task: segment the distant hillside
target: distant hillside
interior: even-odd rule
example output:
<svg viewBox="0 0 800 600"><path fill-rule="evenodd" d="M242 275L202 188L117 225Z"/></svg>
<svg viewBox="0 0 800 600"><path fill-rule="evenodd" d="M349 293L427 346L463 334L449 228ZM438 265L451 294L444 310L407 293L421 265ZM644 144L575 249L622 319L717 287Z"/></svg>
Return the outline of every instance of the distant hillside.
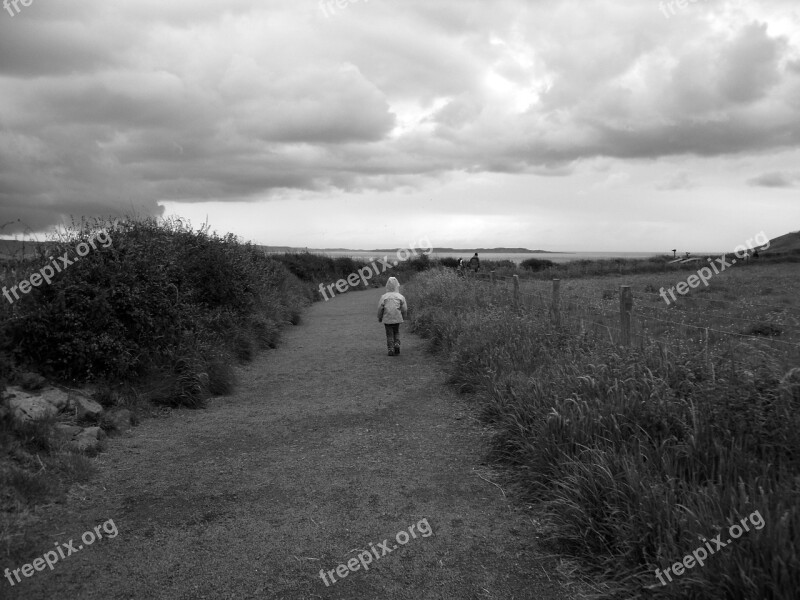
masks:
<svg viewBox="0 0 800 600"><path fill-rule="evenodd" d="M503 247L495 248L451 248L443 247L441 248L434 248L432 252L445 253L474 253L474 252L491 254L489 253L552 253L554 252L537 249L535 250L524 248L507 248Z"/></svg>
<svg viewBox="0 0 800 600"><path fill-rule="evenodd" d="M770 241L770 247L763 253L790 253L796 251L800 251L800 231L795 231L775 238Z"/></svg>
<svg viewBox="0 0 800 600"><path fill-rule="evenodd" d="M277 253L290 253L303 252L310 251L310 249L303 247L274 246L264 245L259 245L257 246L266 252Z"/></svg>
<svg viewBox="0 0 800 600"><path fill-rule="evenodd" d="M261 248L268 252L309 252L313 253L318 252L361 252L384 253L395 252L400 248L364 249L338 248L301 248L282 246L266 246L262 245ZM525 248L507 248L503 247L495 248L462 248L436 247L432 252L439 253L488 253L553 253L553 252L542 250L532 250Z"/></svg>

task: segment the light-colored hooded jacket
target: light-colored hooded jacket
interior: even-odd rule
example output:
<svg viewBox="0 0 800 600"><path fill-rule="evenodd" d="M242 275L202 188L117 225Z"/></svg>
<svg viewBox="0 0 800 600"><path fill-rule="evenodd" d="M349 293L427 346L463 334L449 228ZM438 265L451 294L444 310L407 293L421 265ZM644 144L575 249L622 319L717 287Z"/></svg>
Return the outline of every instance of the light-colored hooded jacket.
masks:
<svg viewBox="0 0 800 600"><path fill-rule="evenodd" d="M398 281L395 277L390 277L387 282L386 287L386 293L382 295L379 302L378 317L385 324L391 324L402 323L407 316L407 306L406 299L399 292L400 285Z"/></svg>

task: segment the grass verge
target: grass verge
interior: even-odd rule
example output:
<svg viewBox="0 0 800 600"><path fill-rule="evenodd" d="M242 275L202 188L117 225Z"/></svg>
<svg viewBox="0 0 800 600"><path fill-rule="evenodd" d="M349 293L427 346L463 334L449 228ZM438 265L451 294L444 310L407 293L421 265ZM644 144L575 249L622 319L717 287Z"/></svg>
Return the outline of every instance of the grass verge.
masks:
<svg viewBox="0 0 800 600"><path fill-rule="evenodd" d="M421 274L407 293L416 310L413 329L430 340L431 348L448 356L452 383L464 391L475 391L482 417L497 428L491 458L507 467L511 482L520 498L542 502L558 526L558 549L584 558L619 586L619 597L793 599L800 584L797 549L800 509L800 370L741 345L735 359L713 353L707 361L691 344L676 340L668 346L655 342L628 349L615 346L602 336L579 332L568 324L554 328L545 312L512 306L505 291L465 281L446 271ZM761 530L748 533L713 555L704 567L696 566L663 587L655 577L655 569L674 565L702 543L758 510L765 523Z"/></svg>

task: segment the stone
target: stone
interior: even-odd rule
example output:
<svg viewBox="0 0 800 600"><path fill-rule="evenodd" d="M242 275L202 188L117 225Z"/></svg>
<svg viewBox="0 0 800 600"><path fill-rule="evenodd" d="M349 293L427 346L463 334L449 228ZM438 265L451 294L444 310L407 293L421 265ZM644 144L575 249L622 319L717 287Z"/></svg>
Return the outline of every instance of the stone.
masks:
<svg viewBox="0 0 800 600"><path fill-rule="evenodd" d="M55 416L58 412L58 409L41 397L29 395L24 393L13 394L8 400L8 406L14 418L18 421L22 422L42 419Z"/></svg>
<svg viewBox="0 0 800 600"><path fill-rule="evenodd" d="M38 393L28 393L18 386L10 386L4 394L8 407L16 419L24 421L57 415L68 405L68 397L65 392L53 387L47 388Z"/></svg>
<svg viewBox="0 0 800 600"><path fill-rule="evenodd" d="M85 428L82 432L76 436L71 444L73 448L83 452L95 452L101 450L101 441L107 436L99 426Z"/></svg>
<svg viewBox="0 0 800 600"><path fill-rule="evenodd" d="M31 391L38 390L44 387L47 381L43 376L30 372L26 372L21 375L19 379L21 385L24 390Z"/></svg>
<svg viewBox="0 0 800 600"><path fill-rule="evenodd" d="M70 407L76 410L78 419L97 420L103 412L103 407L98 403L92 399L87 397L82 394L74 392L69 395Z"/></svg>
<svg viewBox="0 0 800 600"><path fill-rule="evenodd" d="M71 439L83 432L83 428L79 426L62 423L58 423L55 425L55 429L58 434L67 439Z"/></svg>
<svg viewBox="0 0 800 600"><path fill-rule="evenodd" d="M54 406L59 411L63 410L67 407L69 398L67 393L59 389L51 387L41 391L39 396Z"/></svg>
<svg viewBox="0 0 800 600"><path fill-rule="evenodd" d="M102 419L104 428L109 430L121 432L129 430L132 426L132 415L129 410L122 408L114 408L107 412Z"/></svg>

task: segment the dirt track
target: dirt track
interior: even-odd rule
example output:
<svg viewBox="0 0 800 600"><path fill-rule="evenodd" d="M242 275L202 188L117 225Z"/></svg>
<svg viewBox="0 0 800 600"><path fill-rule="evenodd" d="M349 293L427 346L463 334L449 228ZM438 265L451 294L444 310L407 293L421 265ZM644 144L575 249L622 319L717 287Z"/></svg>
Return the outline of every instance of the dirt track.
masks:
<svg viewBox="0 0 800 600"><path fill-rule="evenodd" d="M82 533L112 518L119 531L117 538L101 540L13 587L0 579L0 598L165 599L335 598L340 599L567 599L574 588L556 573L554 559L537 559L536 529L530 518L512 509L499 488L479 477L493 478L482 462L487 436L469 416L469 407L444 384L445 374L439 362L423 351L423 342L402 326L402 355L386 357L383 328L374 317L380 290L347 294L309 308L301 325L288 329L280 349L263 353L240 371L236 394L211 401L208 410L175 412L168 418L146 421L127 436L112 440L106 452L97 457L98 472L89 485L74 488L67 503L45 509L40 526L41 554L73 538L76 549ZM416 537L369 565L326 587L318 573L331 570L387 538L391 549L396 533L426 518L434 534Z"/></svg>

